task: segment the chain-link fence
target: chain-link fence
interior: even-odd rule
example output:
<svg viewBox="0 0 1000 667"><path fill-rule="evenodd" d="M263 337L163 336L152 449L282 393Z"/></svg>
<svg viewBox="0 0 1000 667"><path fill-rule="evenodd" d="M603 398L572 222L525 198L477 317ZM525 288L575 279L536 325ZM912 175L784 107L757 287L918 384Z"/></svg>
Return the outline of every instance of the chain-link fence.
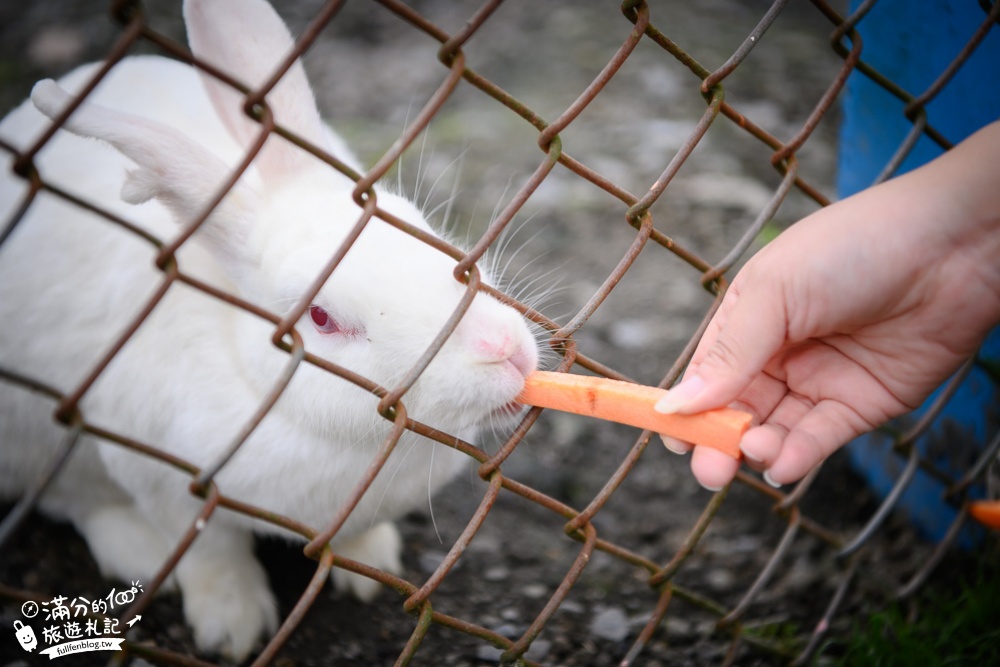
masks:
<svg viewBox="0 0 1000 667"><path fill-rule="evenodd" d="M319 157L356 181L357 230L378 219L412 235L451 259L465 298L431 346L389 387L308 353L294 327L351 244L330 255L310 293L293 295L298 305L287 317L228 293L185 271L175 257L206 216L175 238L150 238L117 209L49 181L33 161L69 115L68 109L26 150L20 138L0 137L0 145L29 189L2 224L0 245L11 241L42 195L57 197L133 234L155 249L162 285L85 377L65 392L38 378L0 368L1 381L46 398L63 433L67 458L84 435L178 470L203 509L140 597L112 612L122 623L141 614L122 655L171 664L204 664L178 620L178 599L153 597L216 513L233 511L279 525L307 540L306 550L265 543L262 555L279 598L281 622L256 657L257 664L687 664L810 663L834 629L847 630L859 596L880 603L919 590L958 537L964 510L937 547L918 542L890 513L918 470L929 471L948 486L947 502L960 509L996 454L997 440L960 471L945 471L913 445L948 400L949 389L914 426L893 440L906 465L884 503L875 508L839 457L789 490L776 490L744 470L730 488L712 495L695 488L683 460L668 457L651 434L533 409L495 448L465 441L407 416L407 394L455 329L477 290L494 295L540 327L556 368L668 386L679 377L738 263L777 222L789 223L831 200L834 125L847 77L866 76L899 100L914 129L880 177L891 176L920 137L951 146L927 109L998 21L1000 4L984 5L981 24L926 90L905 90L869 64L856 28L876 3L865 1L851 17L827 3L718 4L715 23L667 2L581 3L412 3L380 1L279 7L301 31L294 51L276 72L303 55L322 107L372 116L386 133L339 128L374 166L361 174L326 154ZM194 289L268 323L275 343L286 355L286 369L214 465L201 468L149 442L90 423L81 402L175 284ZM228 496L216 479L305 365L334 374L380 398L374 409L393 427L342 506L329 509L328 524L307 526ZM393 449L407 430L423 436L428 447L457 449L468 456L470 472L431 501L433 522L418 514L404 519L404 576L351 560L328 545L379 475L392 475L403 454ZM65 456L7 514L2 525L5 617L20 618L21 603L75 594L78 580L38 572L55 527L32 528L31 513ZM414 159L417 187L447 168L455 129L467 145L462 180L482 196L438 195L472 240L466 250L436 239L380 207L372 185L393 175L406 187ZM117 62L137 50L193 61L178 39L177 11L122 0L109 9L120 30L85 93ZM327 596L329 574L338 568L377 580L390 590L369 606ZM526 240L506 266L515 277L509 292L481 283L476 263L505 243L505 234ZM259 124L310 151L314 148L276 124L261 104L271 85L248 93ZM556 305L541 306L524 293L541 292L562 273L569 277ZM476 231L477 209L499 201L484 231ZM538 96L524 82L534 76L553 96Z"/></svg>

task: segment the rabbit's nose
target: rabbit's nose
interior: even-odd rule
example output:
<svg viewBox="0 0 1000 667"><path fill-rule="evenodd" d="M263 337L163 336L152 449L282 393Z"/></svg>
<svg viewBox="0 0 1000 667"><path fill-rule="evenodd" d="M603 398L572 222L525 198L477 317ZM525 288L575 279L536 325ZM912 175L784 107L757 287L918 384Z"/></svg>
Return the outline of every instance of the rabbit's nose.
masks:
<svg viewBox="0 0 1000 667"><path fill-rule="evenodd" d="M508 361L525 377L537 369L538 355L536 350L533 344L526 344L522 341L508 358Z"/></svg>
<svg viewBox="0 0 1000 667"><path fill-rule="evenodd" d="M480 337L476 342L476 352L482 363L495 364L508 362L516 368L518 372L525 376L536 369L537 361L537 352L529 336L527 343L524 337L505 329L498 329Z"/></svg>
<svg viewBox="0 0 1000 667"><path fill-rule="evenodd" d="M510 359L516 352L516 346L510 333L499 331L481 335L475 343L475 351L481 362L489 364L494 363L501 363Z"/></svg>

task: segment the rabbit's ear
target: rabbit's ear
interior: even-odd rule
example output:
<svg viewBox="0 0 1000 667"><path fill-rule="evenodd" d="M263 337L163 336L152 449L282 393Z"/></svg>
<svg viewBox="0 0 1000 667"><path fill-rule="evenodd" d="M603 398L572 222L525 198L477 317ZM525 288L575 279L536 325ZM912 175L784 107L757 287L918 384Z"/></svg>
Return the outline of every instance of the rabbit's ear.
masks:
<svg viewBox="0 0 1000 667"><path fill-rule="evenodd" d="M223 161L179 131L164 124L90 103L84 103L78 107L62 127L78 136L95 138L105 141L138 165L128 173L120 195L126 203L139 204L155 198L166 206L181 225L189 223L202 213L231 171ZM236 187L214 210L206 224L202 228L214 253L228 264L245 262L242 244L255 207L256 193L252 187L238 183ZM51 119L55 119L71 101L71 96L50 79L37 82L32 91L31 99L36 108Z"/></svg>
<svg viewBox="0 0 1000 667"><path fill-rule="evenodd" d="M265 0L184 0L184 15L192 53L254 90L265 83L294 46L293 39L281 18ZM326 148L322 122L301 62L297 60L266 98L278 124L318 146ZM247 117L243 111L244 99L242 94L208 74L199 72L211 101L224 124L241 145L248 146L261 130L261 126ZM301 171L311 158L303 151L276 135L271 135L255 162L264 180L270 182Z"/></svg>

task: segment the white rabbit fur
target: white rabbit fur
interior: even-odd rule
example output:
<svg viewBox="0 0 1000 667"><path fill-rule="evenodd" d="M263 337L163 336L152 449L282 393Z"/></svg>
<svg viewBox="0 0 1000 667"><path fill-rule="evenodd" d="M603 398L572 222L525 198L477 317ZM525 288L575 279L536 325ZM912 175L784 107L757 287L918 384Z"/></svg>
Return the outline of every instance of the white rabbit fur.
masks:
<svg viewBox="0 0 1000 667"><path fill-rule="evenodd" d="M35 160L42 177L168 241L196 217L260 128L241 114L239 96L184 64L151 55L122 60L71 119ZM80 408L86 422L155 445L202 468L215 460L262 401L289 358L270 343L273 325L176 282L162 302L85 396ZM0 366L70 392L84 378L164 279L152 262L157 249L143 239L44 191L0 251ZM180 270L282 315L290 311L361 214L351 197L354 182L274 136L237 187L177 255ZM389 424L375 413L376 397L305 362L272 411L215 480L222 493L319 529L329 522L377 451ZM315 299L342 326L339 334L320 333L306 314L297 326L308 350L389 387L411 368L457 305L464 289L452 275L455 261L375 218ZM66 468L40 501L42 511L75 523L107 576L149 581L202 506L188 491L189 477L158 461L92 438L83 438ZM411 417L470 441L484 424L509 421L509 406L537 361L536 343L522 316L486 295L478 295L452 337L403 400ZM173 573L199 648L242 660L278 620L265 573L252 555L250 530L275 531L274 525L218 509ZM336 552L398 574L401 545L391 520L418 506L469 461L463 454L407 433L333 544ZM261 84L292 45L286 27L264 0L185 0L185 17L194 52L249 85ZM52 401L0 380L0 496L15 497L33 484L58 450L64 431L51 423ZM278 121L353 166L358 164L341 140L321 123L300 65L268 100ZM53 117L67 101L59 88L76 93L94 74L97 66L88 64L55 83L40 82L32 95L37 107ZM0 123L0 138L27 147L50 123L27 101ZM8 220L26 189L6 158L0 181L0 221ZM421 213L405 198L377 189L379 207L429 232ZM377 587L367 578L335 570L337 583L368 599Z"/></svg>

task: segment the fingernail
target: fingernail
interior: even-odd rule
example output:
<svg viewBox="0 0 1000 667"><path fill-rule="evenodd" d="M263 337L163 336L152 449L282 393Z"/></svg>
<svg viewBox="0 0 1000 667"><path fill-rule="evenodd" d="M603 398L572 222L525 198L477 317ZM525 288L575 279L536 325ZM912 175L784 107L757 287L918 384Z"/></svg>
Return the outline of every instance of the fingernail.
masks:
<svg viewBox="0 0 1000 667"><path fill-rule="evenodd" d="M721 486L715 487L699 482L704 489L711 492L716 493L720 491L723 487Z"/></svg>
<svg viewBox="0 0 1000 667"><path fill-rule="evenodd" d="M774 488L780 488L782 485L776 482L771 478L769 470L763 472L763 478L765 482Z"/></svg>
<svg viewBox="0 0 1000 667"><path fill-rule="evenodd" d="M693 448L690 444L668 436L660 435L661 439L665 447L672 452L679 455L685 455Z"/></svg>
<svg viewBox="0 0 1000 667"><path fill-rule="evenodd" d="M759 463L763 462L763 459L757 457L751 453L741 446L740 450L744 457L749 461L755 463Z"/></svg>
<svg viewBox="0 0 1000 667"><path fill-rule="evenodd" d="M705 383L699 376L695 375L686 378L670 389L654 406L654 411L665 414L672 414L677 412L685 406L704 389Z"/></svg>

